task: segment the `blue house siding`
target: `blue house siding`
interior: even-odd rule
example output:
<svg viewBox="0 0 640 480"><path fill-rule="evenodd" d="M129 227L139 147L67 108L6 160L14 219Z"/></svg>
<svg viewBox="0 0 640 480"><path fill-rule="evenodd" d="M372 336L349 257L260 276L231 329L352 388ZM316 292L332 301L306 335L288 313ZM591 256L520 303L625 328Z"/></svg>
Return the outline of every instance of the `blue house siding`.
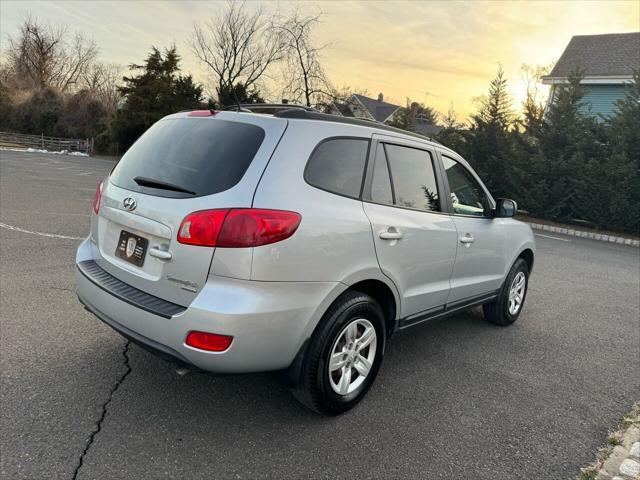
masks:
<svg viewBox="0 0 640 480"><path fill-rule="evenodd" d="M597 117L602 114L605 117L614 115L615 111L615 105L618 100L624 98L625 94L625 85L621 84L615 85L599 85L584 85L585 93L583 99L584 107L581 109L583 113L589 113Z"/></svg>

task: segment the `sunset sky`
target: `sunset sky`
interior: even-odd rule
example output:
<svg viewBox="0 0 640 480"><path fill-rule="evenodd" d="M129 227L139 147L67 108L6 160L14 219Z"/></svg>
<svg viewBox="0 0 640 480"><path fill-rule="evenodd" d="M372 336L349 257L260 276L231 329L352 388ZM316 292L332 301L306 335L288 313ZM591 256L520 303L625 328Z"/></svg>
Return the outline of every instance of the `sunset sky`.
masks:
<svg viewBox="0 0 640 480"><path fill-rule="evenodd" d="M314 34L318 44L329 44L322 55L325 68L333 84L367 90L373 97L383 91L386 100L404 103L406 97L428 104L445 113L451 102L462 120L473 110L473 98L485 93L499 62L503 65L517 106L525 93L519 67L524 63L546 65L558 58L572 35L640 31L640 1L540 1L457 2L453 1L405 2L260 2L266 10L286 12L298 5L304 12L324 11L323 21ZM195 21L204 21L225 4L217 2L103 1L34 2L1 0L0 5L0 34L3 48L8 35L14 34L22 18L29 12L43 21L66 25L94 38L100 49L100 60L122 64L141 63L152 45L163 48L175 43L183 59L183 70L189 71L203 84L213 86L213 79L194 57L187 44ZM265 87L270 100L279 100L279 92L271 81ZM245 8L255 8L259 3L251 1Z"/></svg>

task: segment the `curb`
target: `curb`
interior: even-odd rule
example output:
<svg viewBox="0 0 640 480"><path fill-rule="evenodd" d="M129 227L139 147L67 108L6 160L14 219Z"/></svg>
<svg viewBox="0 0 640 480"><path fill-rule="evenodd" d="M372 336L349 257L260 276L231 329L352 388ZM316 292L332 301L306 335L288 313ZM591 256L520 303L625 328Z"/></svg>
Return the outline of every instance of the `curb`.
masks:
<svg viewBox="0 0 640 480"><path fill-rule="evenodd" d="M562 234L575 237L586 238L594 240L625 245L636 247L640 247L640 240L635 240L628 238L612 235L598 233L578 230L572 228L558 227L550 225L527 222L531 227L532 229L554 233Z"/></svg>

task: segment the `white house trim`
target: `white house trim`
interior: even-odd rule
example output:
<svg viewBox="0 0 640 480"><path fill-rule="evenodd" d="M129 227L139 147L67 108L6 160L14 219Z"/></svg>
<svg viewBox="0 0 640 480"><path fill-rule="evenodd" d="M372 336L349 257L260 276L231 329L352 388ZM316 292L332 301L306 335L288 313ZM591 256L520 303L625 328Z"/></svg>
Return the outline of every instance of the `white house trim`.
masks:
<svg viewBox="0 0 640 480"><path fill-rule="evenodd" d="M359 104L361 108L368 116L369 117L355 117L358 118L366 118L370 120L375 121L375 119L369 111L364 105L358 98L357 95L353 94L350 98L350 101L353 100Z"/></svg>
<svg viewBox="0 0 640 480"><path fill-rule="evenodd" d="M383 122L384 123L385 123L393 118L395 114L399 111L401 107L396 108Z"/></svg>
<svg viewBox="0 0 640 480"><path fill-rule="evenodd" d="M618 76L587 76L581 79L581 84L623 84L633 82L633 75L620 75ZM548 85L565 84L569 83L568 77L551 77L547 76L542 78L542 83Z"/></svg>

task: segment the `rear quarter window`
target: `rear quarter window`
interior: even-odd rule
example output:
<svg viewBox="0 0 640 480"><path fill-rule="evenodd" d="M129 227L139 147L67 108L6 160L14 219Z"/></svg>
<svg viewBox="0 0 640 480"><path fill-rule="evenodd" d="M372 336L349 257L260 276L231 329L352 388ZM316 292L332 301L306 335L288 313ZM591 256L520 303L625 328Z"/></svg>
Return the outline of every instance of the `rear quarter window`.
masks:
<svg viewBox="0 0 640 480"><path fill-rule="evenodd" d="M305 180L312 186L337 194L354 198L360 197L369 144L369 139L343 138L333 138L321 142L312 153L305 170Z"/></svg>
<svg viewBox="0 0 640 480"><path fill-rule="evenodd" d="M126 189L159 196L183 198L215 194L229 189L238 183L246 171L260 147L265 137L265 130L255 125L208 118L176 118L159 121L146 131L126 153L112 172L110 179L111 183ZM194 193L185 193L139 185L133 180L138 176L177 186Z"/></svg>

